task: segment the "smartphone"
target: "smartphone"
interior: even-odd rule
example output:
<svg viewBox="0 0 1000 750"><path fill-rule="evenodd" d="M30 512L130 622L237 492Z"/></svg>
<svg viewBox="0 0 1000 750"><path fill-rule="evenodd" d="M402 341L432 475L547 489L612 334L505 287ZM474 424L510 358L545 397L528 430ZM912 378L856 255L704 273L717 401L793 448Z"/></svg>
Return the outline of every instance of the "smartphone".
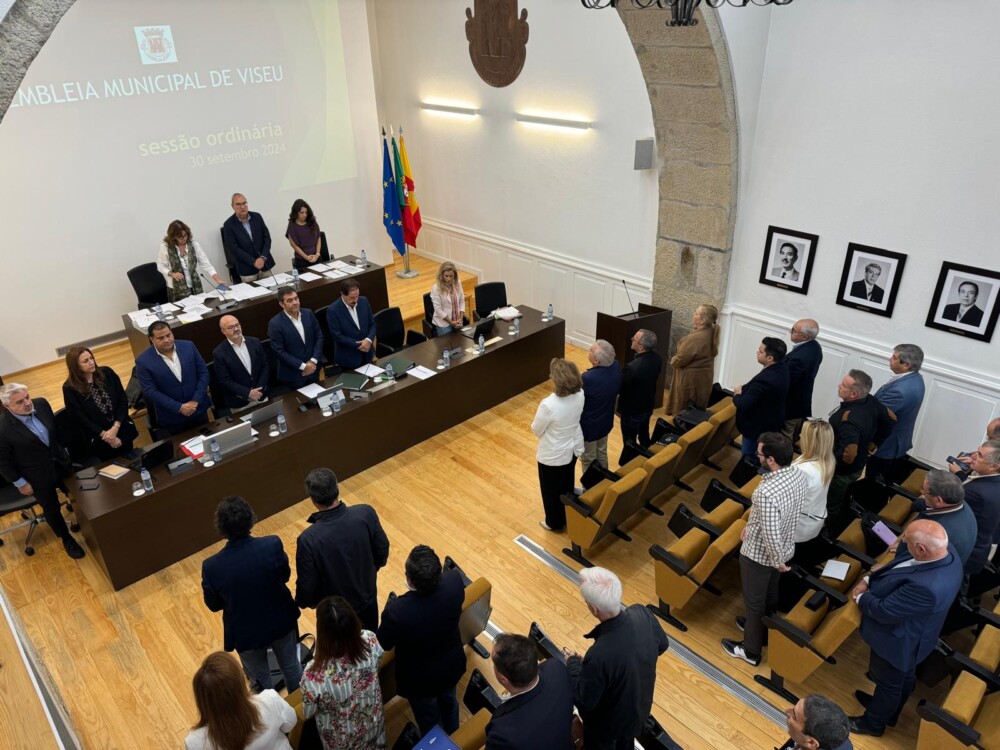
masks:
<svg viewBox="0 0 1000 750"><path fill-rule="evenodd" d="M90 491L95 490L99 487L99 483L95 482L81 482L78 488L82 491Z"/></svg>
<svg viewBox="0 0 1000 750"><path fill-rule="evenodd" d="M958 466L961 470L966 472L970 471L971 467L969 464L952 456L947 456L947 463L952 463Z"/></svg>
<svg viewBox="0 0 1000 750"><path fill-rule="evenodd" d="M200 432L201 435L206 437L211 435L214 431L207 427L201 429Z"/></svg>

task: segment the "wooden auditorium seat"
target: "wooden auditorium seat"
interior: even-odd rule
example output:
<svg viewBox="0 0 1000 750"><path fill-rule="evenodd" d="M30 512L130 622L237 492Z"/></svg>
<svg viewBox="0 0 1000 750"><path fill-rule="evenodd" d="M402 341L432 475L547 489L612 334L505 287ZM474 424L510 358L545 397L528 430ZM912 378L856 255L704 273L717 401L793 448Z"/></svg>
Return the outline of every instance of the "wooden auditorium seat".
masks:
<svg viewBox="0 0 1000 750"><path fill-rule="evenodd" d="M628 542L632 539L618 528L633 515L647 479L647 472L642 469L635 469L616 481L605 485L601 483L581 495L563 495L562 502L566 505L567 533L571 542L571 548L564 548L562 552L585 567L592 567L592 563L582 554L612 533Z"/></svg>

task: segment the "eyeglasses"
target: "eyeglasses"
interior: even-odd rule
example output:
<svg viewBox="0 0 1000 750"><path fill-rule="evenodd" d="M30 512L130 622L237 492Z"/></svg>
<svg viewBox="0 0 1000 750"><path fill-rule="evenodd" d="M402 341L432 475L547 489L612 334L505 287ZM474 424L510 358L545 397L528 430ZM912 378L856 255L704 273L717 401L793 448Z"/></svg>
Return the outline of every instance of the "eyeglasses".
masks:
<svg viewBox="0 0 1000 750"><path fill-rule="evenodd" d="M230 331L232 331L237 330L241 328L241 325L237 323L238 324L233 324L225 326L223 326L223 330Z"/></svg>

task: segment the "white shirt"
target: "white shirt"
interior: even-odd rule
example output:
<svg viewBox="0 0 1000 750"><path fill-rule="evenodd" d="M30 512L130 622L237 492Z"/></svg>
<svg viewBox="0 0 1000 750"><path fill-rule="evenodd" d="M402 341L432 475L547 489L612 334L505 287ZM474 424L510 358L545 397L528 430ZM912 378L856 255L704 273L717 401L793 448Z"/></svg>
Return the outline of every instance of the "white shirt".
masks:
<svg viewBox="0 0 1000 750"><path fill-rule="evenodd" d="M199 244L195 241L189 240L187 247L187 252L194 252L197 261L196 266L197 272L202 273L211 278L217 273ZM167 244L161 243L157 259L157 269L164 277L168 288L172 289L174 280L170 275L171 271ZM190 287L192 282L187 264L183 255L181 261L181 269L185 276L186 284Z"/></svg>
<svg viewBox="0 0 1000 750"><path fill-rule="evenodd" d="M251 358L247 347L245 337L241 341L240 345L238 345L229 340L229 342L248 373L252 373L252 367Z"/></svg>
<svg viewBox="0 0 1000 750"><path fill-rule="evenodd" d="M823 527L827 514L826 501L830 480L823 484L822 480L819 462L815 461L793 462L802 473L806 480L807 486L806 493L797 522L793 538L795 543L802 543L813 539L818 536Z"/></svg>
<svg viewBox="0 0 1000 750"><path fill-rule="evenodd" d="M284 313L292 323L304 343L306 342L306 338L302 318L301 311L298 318L295 318L286 311Z"/></svg>
<svg viewBox="0 0 1000 750"><path fill-rule="evenodd" d="M292 750L285 734L296 726L296 715L294 709L271 688L251 697L251 701L257 706L264 728L245 746L245 750ZM190 731L185 740L185 750L216 750L216 746L208 740L206 727Z"/></svg>
<svg viewBox="0 0 1000 750"><path fill-rule="evenodd" d="M179 382L183 382L182 377L182 367L180 359L176 349L174 349L172 358L160 353L157 349L157 353L175 376Z"/></svg>
<svg viewBox="0 0 1000 750"><path fill-rule="evenodd" d="M539 439L536 457L539 464L550 466L563 466L570 463L574 455L578 457L583 453L584 447L583 434L579 422L583 410L585 397L582 390L568 396L560 397L553 393L540 402L530 429Z"/></svg>
<svg viewBox="0 0 1000 750"><path fill-rule="evenodd" d="M349 313L353 321L360 331L360 325L357 307L356 303L354 306L346 305Z"/></svg>

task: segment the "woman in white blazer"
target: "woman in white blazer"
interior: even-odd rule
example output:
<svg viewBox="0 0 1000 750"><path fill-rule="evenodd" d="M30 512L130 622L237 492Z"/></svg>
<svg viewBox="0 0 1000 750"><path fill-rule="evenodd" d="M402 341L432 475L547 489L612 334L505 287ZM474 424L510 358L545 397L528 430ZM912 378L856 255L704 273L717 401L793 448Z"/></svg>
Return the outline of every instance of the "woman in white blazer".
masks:
<svg viewBox="0 0 1000 750"><path fill-rule="evenodd" d="M550 376L554 384L554 392L541 401L531 426L532 431L538 438L537 458L540 487L546 518L538 523L546 530L562 531L566 525L565 507L560 499L562 495L573 492L576 459L583 453L584 443L580 420L584 405L581 376L575 364L563 358L554 358L550 365Z"/></svg>

